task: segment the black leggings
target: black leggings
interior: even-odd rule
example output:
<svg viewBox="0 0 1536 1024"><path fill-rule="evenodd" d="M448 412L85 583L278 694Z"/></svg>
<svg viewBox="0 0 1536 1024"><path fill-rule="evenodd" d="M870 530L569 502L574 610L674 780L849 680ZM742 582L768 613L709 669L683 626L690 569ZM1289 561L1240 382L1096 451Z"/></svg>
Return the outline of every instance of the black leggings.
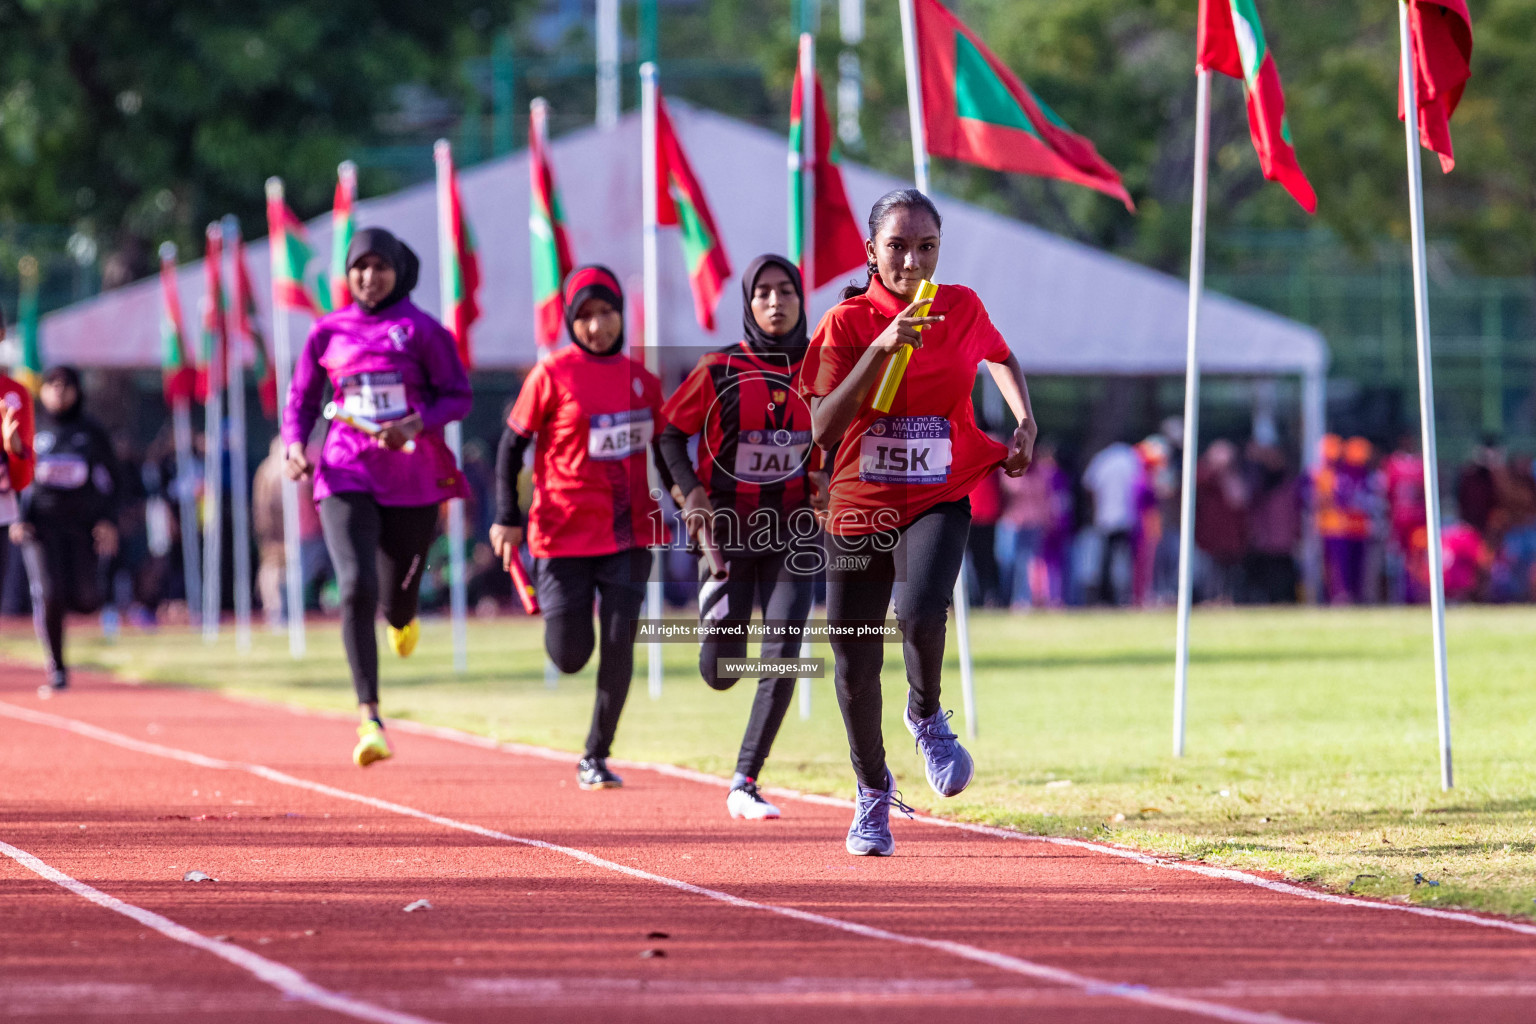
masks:
<svg viewBox="0 0 1536 1024"><path fill-rule="evenodd" d="M604 556L541 558L536 563L536 588L544 620L546 653L560 671L569 674L581 671L597 648L598 662L594 708L584 751L585 757L608 758L633 675L633 647L652 562L649 549L634 548ZM595 597L600 637L594 637L592 611Z"/></svg>
<svg viewBox="0 0 1536 1024"><path fill-rule="evenodd" d="M428 551L436 533L439 505L382 506L369 493L345 492L328 496L319 503L319 514L325 540L338 582L344 644L359 704L378 703L378 653L374 622L382 595L385 620L392 626L402 628L417 616L419 592Z"/></svg>
<svg viewBox="0 0 1536 1024"><path fill-rule="evenodd" d="M762 607L764 624L785 630L779 635L763 637L760 656L764 660L798 657L802 632L813 600L813 577L794 567L808 568L807 551L794 563L792 550L754 555L731 555L726 580L710 581L706 562L701 558L700 623L715 626L744 626L751 618L755 604ZM759 683L738 756L737 771L754 780L762 768L791 703L796 680L792 678L762 678ZM738 659L745 657L748 644L745 636L710 637L701 641L699 663L702 677L713 690L729 690L738 678L720 678L717 672L719 658Z"/></svg>
<svg viewBox="0 0 1536 1024"><path fill-rule="evenodd" d="M902 583L896 604L909 690L908 705L914 717L924 718L940 711L941 674L947 628L947 613L966 550L971 514L968 499L935 505L903 527L871 535L842 537L828 533L827 617L834 630L883 623L896 580ZM857 779L865 787L885 789L886 767L882 728L882 698L880 680L884 652L882 639L840 639L834 632L835 681Z"/></svg>
<svg viewBox="0 0 1536 1024"><path fill-rule="evenodd" d="M66 613L93 614L104 604L103 561L96 553L91 524L51 524L40 522L35 525L33 538L22 545L22 554L29 580L35 628L39 639L48 650L51 671L64 671L64 626Z"/></svg>

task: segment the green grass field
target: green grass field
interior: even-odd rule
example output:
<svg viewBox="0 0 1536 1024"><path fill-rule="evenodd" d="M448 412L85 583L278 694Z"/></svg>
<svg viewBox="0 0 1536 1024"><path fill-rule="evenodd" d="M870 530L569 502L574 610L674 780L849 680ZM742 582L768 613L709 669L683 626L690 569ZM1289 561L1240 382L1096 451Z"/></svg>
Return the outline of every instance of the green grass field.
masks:
<svg viewBox="0 0 1536 1024"><path fill-rule="evenodd" d="M972 620L981 733L974 745L978 779L962 797L943 802L928 789L899 716L903 701L898 648L887 648L887 733L893 767L911 803L953 817L1055 835L1086 836L1229 866L1271 871L1338 890L1528 916L1536 915L1536 766L1531 741L1536 715L1536 619L1531 609L1457 608L1448 619L1457 787L1444 794L1439 785L1428 613L1424 609L1197 611L1193 628L1187 757L1170 757L1173 621L1169 613L976 615ZM452 673L447 623L427 622L417 655L401 663L384 651L385 713L523 742L578 750L590 709L592 669L546 688L538 623L510 618L471 623L469 673ZM77 628L71 645L76 662L137 679L195 686L324 708L347 709L353 704L335 624L311 625L309 659L293 662L284 639L258 630L255 652L239 657L229 631L215 647L173 629L104 643L92 627ZM719 695L697 679L695 647L665 645L668 674L661 700L647 698L642 652L615 754L730 774L753 684ZM830 680L815 681L809 722L792 709L764 776L764 783L837 794L851 793L851 770ZM0 652L37 661L37 646L18 630L8 630ZM946 705L959 708L958 672L950 670Z"/></svg>

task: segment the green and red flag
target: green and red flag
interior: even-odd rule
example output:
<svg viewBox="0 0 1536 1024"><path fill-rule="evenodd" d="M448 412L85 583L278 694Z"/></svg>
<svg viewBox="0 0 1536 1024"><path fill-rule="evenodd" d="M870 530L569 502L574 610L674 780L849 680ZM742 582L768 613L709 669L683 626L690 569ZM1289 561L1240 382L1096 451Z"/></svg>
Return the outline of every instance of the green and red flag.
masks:
<svg viewBox="0 0 1536 1024"><path fill-rule="evenodd" d="M470 329L480 315L478 296L480 269L474 236L467 219L449 144L440 140L435 147L438 181L438 204L440 257L442 264L443 322L456 340L460 357L466 369L473 368Z"/></svg>
<svg viewBox="0 0 1536 1024"><path fill-rule="evenodd" d="M547 105L543 99L535 99L532 104L529 139L531 187L529 220L535 315L535 338L543 354L558 346L563 327L562 283L575 265L572 249L547 150Z"/></svg>
<svg viewBox="0 0 1536 1024"><path fill-rule="evenodd" d="M1410 0L1409 9L1411 38L1417 89L1418 120L1421 145L1439 154L1443 173L1448 173L1455 165L1449 121L1459 103L1470 75L1470 62L1473 46L1473 35L1469 12L1464 0ZM1404 119L1404 89L1400 88L1400 119Z"/></svg>
<svg viewBox="0 0 1536 1024"><path fill-rule="evenodd" d="M224 381L210 379L211 375L223 370L227 373L228 337L225 299L221 274L223 253L222 228L217 222L209 225L206 235L205 266L205 292L202 305L202 342L197 377L196 398L205 403L210 393L220 387Z"/></svg>
<svg viewBox="0 0 1536 1024"><path fill-rule="evenodd" d="M699 323L709 332L715 329L714 312L731 272L731 266L703 192L677 137L658 88L656 95L656 170L657 188L656 205L658 226L679 226Z"/></svg>
<svg viewBox="0 0 1536 1024"><path fill-rule="evenodd" d="M163 394L168 405L191 401L197 389L197 374L189 352L179 296L176 268L176 249L172 243L165 243L160 250L160 278L162 297L161 333L162 341L162 376Z"/></svg>
<svg viewBox="0 0 1536 1024"><path fill-rule="evenodd" d="M237 235L234 252L235 278L235 308L237 329L250 343L249 362L257 382L259 400L264 413L270 418L275 418L277 413L277 384L275 368L259 324L257 303L247 263L243 239Z"/></svg>
<svg viewBox="0 0 1536 1024"><path fill-rule="evenodd" d="M1309 214L1316 211L1316 196L1295 155L1289 124L1285 114L1285 99L1277 68L1267 45L1254 0L1200 0L1197 67L1240 79L1243 83L1252 138L1265 179L1280 183Z"/></svg>
<svg viewBox="0 0 1536 1024"><path fill-rule="evenodd" d="M998 170L1059 179L1083 185L1120 199L1131 211L1134 207L1117 171L1102 158L1089 140L1075 132L961 22L937 0L913 0L924 125L928 153Z"/></svg>
<svg viewBox="0 0 1536 1024"><path fill-rule="evenodd" d="M839 165L839 154L833 143L831 124L819 75L814 75L813 144L814 206L810 223L814 245L814 281L806 281L807 290L814 291L845 273L864 267L867 261L862 231L853 214ZM789 257L804 271L804 237L807 220L804 209L804 126L802 105L805 92L798 62L792 91L790 130L790 182L791 232Z"/></svg>
<svg viewBox="0 0 1536 1024"><path fill-rule="evenodd" d="M28 255L22 257L19 263L20 287L18 306L18 337L19 359L13 371L14 378L34 393L40 384L43 368L40 346L40 267L35 257Z"/></svg>
<svg viewBox="0 0 1536 1024"><path fill-rule="evenodd" d="M321 311L308 277L313 251L303 224L288 207L279 190L274 191L269 184L267 214L275 306L277 310L294 310L318 316Z"/></svg>
<svg viewBox="0 0 1536 1024"><path fill-rule="evenodd" d="M332 217L332 253L328 292L321 292L328 297L327 311L339 310L350 304L352 299L347 281L347 256L355 230L353 207L356 195L356 164L349 160L338 165L338 181L334 195Z"/></svg>

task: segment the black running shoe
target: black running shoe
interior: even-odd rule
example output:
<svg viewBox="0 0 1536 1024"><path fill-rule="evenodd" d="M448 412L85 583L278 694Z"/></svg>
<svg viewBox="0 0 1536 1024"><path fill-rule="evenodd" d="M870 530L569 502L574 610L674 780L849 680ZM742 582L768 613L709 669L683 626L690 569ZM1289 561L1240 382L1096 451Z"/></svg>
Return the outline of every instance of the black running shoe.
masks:
<svg viewBox="0 0 1536 1024"><path fill-rule="evenodd" d="M581 789L588 790L619 788L623 786L622 778L609 770L606 765L606 758L585 757L578 762L578 782Z"/></svg>
<svg viewBox="0 0 1536 1024"><path fill-rule="evenodd" d="M37 691L39 699L47 699L68 689L69 684L67 672L62 669L51 669L49 673L47 682L39 686Z"/></svg>

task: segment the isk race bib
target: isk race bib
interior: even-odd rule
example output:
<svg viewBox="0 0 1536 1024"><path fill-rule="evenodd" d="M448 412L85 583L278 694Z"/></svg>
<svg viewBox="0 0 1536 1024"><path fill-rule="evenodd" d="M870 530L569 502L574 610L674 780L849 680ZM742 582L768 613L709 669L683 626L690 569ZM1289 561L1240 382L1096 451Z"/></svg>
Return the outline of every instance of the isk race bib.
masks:
<svg viewBox="0 0 1536 1024"><path fill-rule="evenodd" d="M877 419L861 439L859 477L861 481L879 483L920 484L941 484L947 481L952 458L949 420L939 416L894 416Z"/></svg>
<svg viewBox="0 0 1536 1024"><path fill-rule="evenodd" d="M743 482L760 485L778 484L803 475L811 440L811 431L777 430L745 430L739 433L732 476Z"/></svg>
<svg viewBox="0 0 1536 1024"><path fill-rule="evenodd" d="M396 371L386 371L355 374L341 379L339 383L343 407L347 413L381 422L405 416L409 411L402 375Z"/></svg>
<svg viewBox="0 0 1536 1024"><path fill-rule="evenodd" d="M589 433L588 454L590 458L599 461L617 461L642 452L652 439L654 426L651 409L635 409L614 413L596 414L589 417Z"/></svg>
<svg viewBox="0 0 1536 1024"><path fill-rule="evenodd" d="M34 480L38 485L61 490L73 490L81 487L88 481L90 474L88 463L84 457L76 454L41 455L36 464Z"/></svg>

